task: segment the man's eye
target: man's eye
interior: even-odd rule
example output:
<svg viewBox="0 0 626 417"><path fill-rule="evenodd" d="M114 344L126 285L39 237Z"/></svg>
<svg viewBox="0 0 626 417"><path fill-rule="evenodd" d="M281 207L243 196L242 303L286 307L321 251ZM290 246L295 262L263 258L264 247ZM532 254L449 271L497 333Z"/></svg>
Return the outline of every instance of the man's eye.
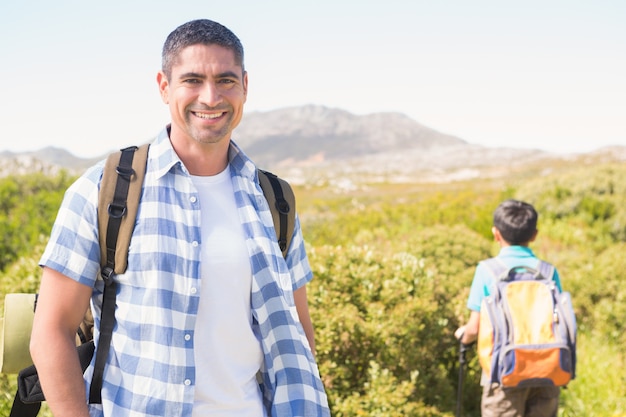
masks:
<svg viewBox="0 0 626 417"><path fill-rule="evenodd" d="M223 84L233 84L235 81L231 79L222 79L218 81L220 82L218 83Z"/></svg>
<svg viewBox="0 0 626 417"><path fill-rule="evenodd" d="M183 80L183 83L193 84L197 84L201 83L201 80L197 79L185 79L187 80Z"/></svg>

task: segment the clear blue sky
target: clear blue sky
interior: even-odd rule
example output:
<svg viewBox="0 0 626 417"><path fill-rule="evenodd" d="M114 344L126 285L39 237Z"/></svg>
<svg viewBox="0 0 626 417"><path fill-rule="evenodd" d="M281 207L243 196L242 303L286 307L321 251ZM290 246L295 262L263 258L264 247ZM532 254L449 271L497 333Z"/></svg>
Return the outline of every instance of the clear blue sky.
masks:
<svg viewBox="0 0 626 417"><path fill-rule="evenodd" d="M231 28L243 41L250 84L246 111L261 111L313 103L361 114L385 111L401 112L427 126L477 144L544 149L554 151L588 151L610 144L626 144L626 0L460 0L306 1L118 0L96 1L2 0L0 4L0 84L2 139L0 150L25 151L52 145L65 148L80 156L95 156L126 145L143 142L155 135L169 119L167 109L159 99L155 76L160 67L160 49L167 34L182 22L197 18L212 18Z"/></svg>

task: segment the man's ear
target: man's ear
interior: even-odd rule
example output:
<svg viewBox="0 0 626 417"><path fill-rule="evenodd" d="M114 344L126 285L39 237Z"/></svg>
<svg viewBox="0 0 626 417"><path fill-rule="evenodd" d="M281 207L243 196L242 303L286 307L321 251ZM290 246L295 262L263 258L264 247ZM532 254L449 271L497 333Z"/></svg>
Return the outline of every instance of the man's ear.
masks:
<svg viewBox="0 0 626 417"><path fill-rule="evenodd" d="M538 233L538 228L534 233L529 241L529 242L533 242L536 238Z"/></svg>
<svg viewBox="0 0 626 417"><path fill-rule="evenodd" d="M161 71L160 70L157 74L156 78L162 100L165 104L169 104L169 81L166 75Z"/></svg>
<svg viewBox="0 0 626 417"><path fill-rule="evenodd" d="M249 72L245 71L243 73L242 83L244 92L244 104L247 100L248 84L248 73Z"/></svg>

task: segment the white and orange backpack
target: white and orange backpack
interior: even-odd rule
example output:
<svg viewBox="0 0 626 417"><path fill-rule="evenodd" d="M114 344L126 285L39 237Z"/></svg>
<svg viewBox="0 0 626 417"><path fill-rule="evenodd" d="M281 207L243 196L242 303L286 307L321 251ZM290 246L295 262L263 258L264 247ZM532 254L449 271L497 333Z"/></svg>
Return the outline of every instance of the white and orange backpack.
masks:
<svg viewBox="0 0 626 417"><path fill-rule="evenodd" d="M478 342L478 355L480 364L492 383L497 383L504 387L566 386L575 377L576 353L576 320L569 293L559 291L552 279L555 266L540 260L536 269L523 266L509 268L495 257L482 262L493 274L495 281L491 294L483 300L481 308Z"/></svg>

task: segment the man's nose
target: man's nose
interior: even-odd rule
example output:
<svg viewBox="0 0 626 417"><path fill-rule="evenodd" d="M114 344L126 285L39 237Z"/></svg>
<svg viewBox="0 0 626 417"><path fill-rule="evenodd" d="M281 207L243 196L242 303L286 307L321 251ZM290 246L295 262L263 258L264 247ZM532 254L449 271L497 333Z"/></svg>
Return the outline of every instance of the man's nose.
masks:
<svg viewBox="0 0 626 417"><path fill-rule="evenodd" d="M221 102L222 98L221 92L216 83L212 82L205 82L200 92L199 99L200 102L210 107L213 107Z"/></svg>

